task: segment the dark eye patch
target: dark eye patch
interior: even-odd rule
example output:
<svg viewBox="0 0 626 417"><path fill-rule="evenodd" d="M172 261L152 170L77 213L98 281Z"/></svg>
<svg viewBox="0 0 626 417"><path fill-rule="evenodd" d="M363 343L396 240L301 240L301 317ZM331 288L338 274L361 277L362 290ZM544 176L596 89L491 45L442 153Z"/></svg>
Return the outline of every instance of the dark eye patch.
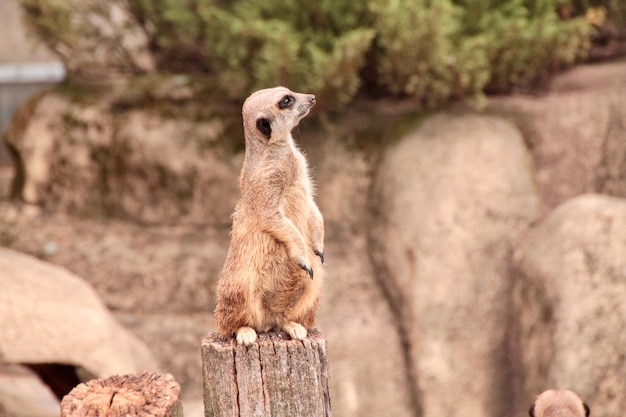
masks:
<svg viewBox="0 0 626 417"><path fill-rule="evenodd" d="M284 109L289 107L295 102L295 98L294 97L290 95L287 95L283 97L278 104L278 106L280 109Z"/></svg>

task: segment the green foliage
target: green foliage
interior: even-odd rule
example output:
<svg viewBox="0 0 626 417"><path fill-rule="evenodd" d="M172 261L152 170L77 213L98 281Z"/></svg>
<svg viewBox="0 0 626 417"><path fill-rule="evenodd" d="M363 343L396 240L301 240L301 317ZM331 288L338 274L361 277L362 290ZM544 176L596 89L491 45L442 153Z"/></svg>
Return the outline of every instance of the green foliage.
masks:
<svg viewBox="0 0 626 417"><path fill-rule="evenodd" d="M514 87L531 87L539 86L558 70L584 57L589 45L588 39L589 29L583 20L561 21L557 15L556 10L559 0L537 0L533 1L509 0L484 11L480 17L467 25L477 25L473 29L478 31L485 40L485 53L487 60L491 63L490 80L487 88L492 91L507 91Z"/></svg>
<svg viewBox="0 0 626 417"><path fill-rule="evenodd" d="M290 0L278 0L270 2L247 0L224 2L209 0L186 1L172 0L128 0L131 10L153 41L153 49L160 68L167 71L205 71L215 74L229 97L240 100L253 90L275 85L286 85L299 91L313 91L332 108L338 108L350 101L360 86L359 72L365 63L365 55L374 36L374 30L360 27L366 8L358 2L344 1L297 2Z"/></svg>
<svg viewBox="0 0 626 417"><path fill-rule="evenodd" d="M483 91L507 91L515 87L533 87L539 85L557 70L583 57L588 47L588 29L582 20L565 22L559 19L555 10L559 0L543 0L529 1L515 0L491 1L487 0L439 1L381 0L372 4L372 8L379 18L376 23L380 53L378 59L380 79L392 92L414 96L430 104L437 104L453 98L467 98L480 99Z"/></svg>
<svg viewBox="0 0 626 417"><path fill-rule="evenodd" d="M556 71L584 57L588 47L588 28L582 20L563 21L556 11L575 0L349 0L320 0L316 2L237 0L68 0L83 7L70 7L62 0L20 0L32 25L42 37L67 54L80 49L75 44L90 33L76 29L74 13L97 15L101 19L114 15L105 11L112 4L120 5L145 38L147 49L153 58L158 71L171 72L205 73L216 79L225 97L241 102L252 90L281 84L296 90L314 92L328 109L338 109L350 102L359 91L394 96L410 96L427 105L436 105L456 98L480 100L485 91L508 91L514 87L538 87Z"/></svg>
<svg viewBox="0 0 626 417"><path fill-rule="evenodd" d="M453 97L474 96L479 94L489 78L489 65L483 53L485 43L477 36L465 36L461 22L463 9L446 0L434 2L404 0L386 1L382 0L372 4L372 10L378 17L376 25L378 35L378 70L381 82L393 93L413 96L422 100L429 104L435 104Z"/></svg>

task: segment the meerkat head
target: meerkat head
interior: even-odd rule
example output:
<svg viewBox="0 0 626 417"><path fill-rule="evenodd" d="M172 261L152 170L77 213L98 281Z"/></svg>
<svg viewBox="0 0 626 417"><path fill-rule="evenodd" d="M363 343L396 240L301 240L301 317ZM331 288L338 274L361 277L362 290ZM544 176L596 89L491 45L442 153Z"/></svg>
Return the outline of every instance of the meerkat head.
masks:
<svg viewBox="0 0 626 417"><path fill-rule="evenodd" d="M547 390L539 395L529 410L530 417L590 417L590 409L587 404L582 401L576 394L568 390Z"/></svg>
<svg viewBox="0 0 626 417"><path fill-rule="evenodd" d="M249 141L267 144L286 140L292 129L296 127L301 119L307 115L316 102L315 96L310 94L295 93L284 87L275 87L254 92L244 103L242 111L246 138L246 145L250 145Z"/></svg>

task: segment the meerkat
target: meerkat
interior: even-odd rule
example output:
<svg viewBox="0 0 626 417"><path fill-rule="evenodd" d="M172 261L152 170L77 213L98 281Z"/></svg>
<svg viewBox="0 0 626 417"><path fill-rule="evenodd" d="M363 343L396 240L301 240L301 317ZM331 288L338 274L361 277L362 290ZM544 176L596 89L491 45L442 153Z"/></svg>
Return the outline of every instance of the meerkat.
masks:
<svg viewBox="0 0 626 417"><path fill-rule="evenodd" d="M242 111L245 140L245 155L239 182L241 197L236 206L232 219L231 242L218 283L215 315L219 332L226 337L235 336L238 344L250 345L256 341L257 333L277 329L283 330L293 339L305 339L308 330L315 326L315 316L322 289L324 253L324 224L322 215L314 200L314 189L305 157L295 144L291 132L309 112L316 102L315 95L295 93L283 87L258 90L245 100Z"/></svg>
<svg viewBox="0 0 626 417"><path fill-rule="evenodd" d="M582 401L576 394L568 390L547 390L540 394L536 399L534 403L529 410L530 417L589 417L590 413L590 409L587 404Z"/></svg>

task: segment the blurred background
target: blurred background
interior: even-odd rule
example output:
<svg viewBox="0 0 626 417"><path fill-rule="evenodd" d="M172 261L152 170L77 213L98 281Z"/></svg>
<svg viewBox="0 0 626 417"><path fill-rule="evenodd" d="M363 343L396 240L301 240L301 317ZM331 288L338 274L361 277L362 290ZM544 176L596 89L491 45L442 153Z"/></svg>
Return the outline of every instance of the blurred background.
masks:
<svg viewBox="0 0 626 417"><path fill-rule="evenodd" d="M328 280L317 323L328 342L333 413L337 416L524 416L536 395L546 388L572 388L589 404L594 416L618 416L626 406L626 303L626 4L620 0L389 0L300 2L293 0L252 1L188 0L0 0L0 303L0 416L58 416L59 400L81 381L145 369L171 373L181 385L186 416L203 416L199 340L214 328L215 285L229 245L230 216L239 197L238 180L244 149L240 104L254 90L278 85L317 95L318 105L293 134L309 159L317 185L317 200L325 219Z"/></svg>

